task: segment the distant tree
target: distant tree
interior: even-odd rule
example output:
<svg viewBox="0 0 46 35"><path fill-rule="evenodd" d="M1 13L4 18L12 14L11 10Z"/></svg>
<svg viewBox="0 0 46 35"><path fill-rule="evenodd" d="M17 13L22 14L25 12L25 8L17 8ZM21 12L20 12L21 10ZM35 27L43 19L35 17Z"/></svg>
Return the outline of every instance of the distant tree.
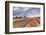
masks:
<svg viewBox="0 0 46 35"><path fill-rule="evenodd" d="M17 19L17 16L16 17Z"/></svg>
<svg viewBox="0 0 46 35"><path fill-rule="evenodd" d="M23 17L26 18L26 16Z"/></svg>
<svg viewBox="0 0 46 35"><path fill-rule="evenodd" d="M23 18L21 16L18 18Z"/></svg>

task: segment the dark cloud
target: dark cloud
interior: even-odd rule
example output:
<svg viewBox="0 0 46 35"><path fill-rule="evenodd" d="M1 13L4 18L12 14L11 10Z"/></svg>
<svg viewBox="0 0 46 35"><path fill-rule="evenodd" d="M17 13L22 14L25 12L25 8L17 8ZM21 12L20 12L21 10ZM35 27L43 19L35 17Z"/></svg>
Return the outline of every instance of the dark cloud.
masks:
<svg viewBox="0 0 46 35"><path fill-rule="evenodd" d="M13 10L13 16L40 16L40 8L36 8L26 7L14 7Z"/></svg>

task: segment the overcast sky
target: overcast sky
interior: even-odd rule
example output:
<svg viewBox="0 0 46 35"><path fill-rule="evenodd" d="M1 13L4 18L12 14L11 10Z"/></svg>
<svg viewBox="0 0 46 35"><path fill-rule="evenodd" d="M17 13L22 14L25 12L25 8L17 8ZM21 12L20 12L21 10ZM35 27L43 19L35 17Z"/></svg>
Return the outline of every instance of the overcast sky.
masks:
<svg viewBox="0 0 46 35"><path fill-rule="evenodd" d="M29 17L34 16L40 16L40 8L36 8L26 7L13 7L13 16L23 16L21 17L25 16Z"/></svg>

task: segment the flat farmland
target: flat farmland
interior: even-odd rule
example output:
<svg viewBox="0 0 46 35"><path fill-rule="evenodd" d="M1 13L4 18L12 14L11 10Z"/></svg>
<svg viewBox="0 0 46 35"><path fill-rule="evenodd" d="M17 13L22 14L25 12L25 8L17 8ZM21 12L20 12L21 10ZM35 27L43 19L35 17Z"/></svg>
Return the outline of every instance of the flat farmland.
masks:
<svg viewBox="0 0 46 35"><path fill-rule="evenodd" d="M13 28L17 28L28 27L36 27L40 26L40 17L37 17L33 18L25 18L17 19L13 19Z"/></svg>

